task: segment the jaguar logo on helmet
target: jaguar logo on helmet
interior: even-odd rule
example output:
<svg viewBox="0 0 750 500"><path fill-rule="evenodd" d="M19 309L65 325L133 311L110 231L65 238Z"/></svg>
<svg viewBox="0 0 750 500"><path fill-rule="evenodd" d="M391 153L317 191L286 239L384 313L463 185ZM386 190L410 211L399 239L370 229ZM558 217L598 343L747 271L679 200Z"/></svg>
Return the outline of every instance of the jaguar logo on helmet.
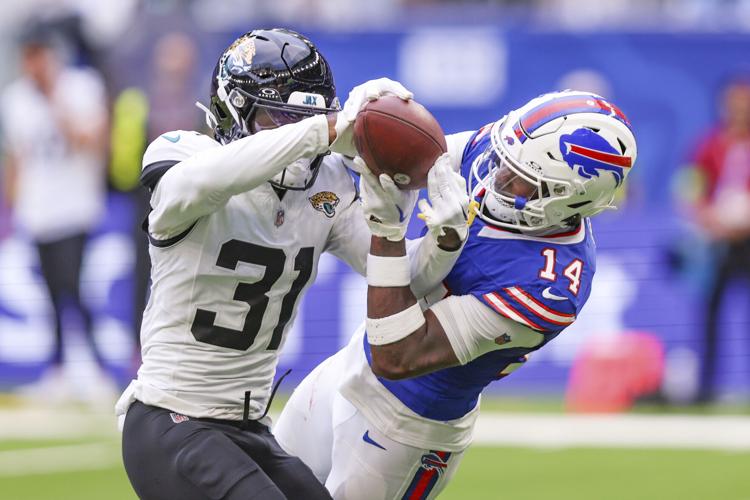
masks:
<svg viewBox="0 0 750 500"><path fill-rule="evenodd" d="M244 73L248 71L252 68L252 62L256 52L255 40L252 38L239 38L229 50L229 56L227 60L227 68L229 72L236 75Z"/></svg>
<svg viewBox="0 0 750 500"><path fill-rule="evenodd" d="M625 175L625 169L632 168L632 157L623 155L619 152L604 138L589 128L580 128L569 134L565 134L560 137L559 146L564 160L573 171L578 167L577 173L587 179L600 176L599 170L612 172L618 187L622 182Z"/></svg>

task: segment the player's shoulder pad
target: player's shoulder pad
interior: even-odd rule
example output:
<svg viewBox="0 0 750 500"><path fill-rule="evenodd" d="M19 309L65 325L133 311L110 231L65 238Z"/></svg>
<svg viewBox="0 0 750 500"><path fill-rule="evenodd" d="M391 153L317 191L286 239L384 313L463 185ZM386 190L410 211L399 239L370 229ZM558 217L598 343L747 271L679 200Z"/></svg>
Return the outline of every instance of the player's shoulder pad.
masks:
<svg viewBox="0 0 750 500"><path fill-rule="evenodd" d="M556 333L571 325L575 321L578 310L578 302L576 297L567 290L561 290L553 284L533 283L504 287L482 294L478 298L501 315L542 333Z"/></svg>
<svg viewBox="0 0 750 500"><path fill-rule="evenodd" d="M218 142L209 136L193 131L176 130L161 135L152 141L144 153L140 180L141 184L150 189L154 188L165 172L178 163L201 151L219 146Z"/></svg>

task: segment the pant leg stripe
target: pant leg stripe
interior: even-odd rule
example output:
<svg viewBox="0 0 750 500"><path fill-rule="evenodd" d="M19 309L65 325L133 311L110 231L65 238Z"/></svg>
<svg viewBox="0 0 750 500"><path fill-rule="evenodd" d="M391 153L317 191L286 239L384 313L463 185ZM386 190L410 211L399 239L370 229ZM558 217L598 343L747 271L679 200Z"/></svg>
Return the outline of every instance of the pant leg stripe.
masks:
<svg viewBox="0 0 750 500"><path fill-rule="evenodd" d="M417 471L405 493L401 500L423 500L427 498L439 480L441 473L436 469L427 469L421 466ZM446 463L452 454L450 452L431 451Z"/></svg>

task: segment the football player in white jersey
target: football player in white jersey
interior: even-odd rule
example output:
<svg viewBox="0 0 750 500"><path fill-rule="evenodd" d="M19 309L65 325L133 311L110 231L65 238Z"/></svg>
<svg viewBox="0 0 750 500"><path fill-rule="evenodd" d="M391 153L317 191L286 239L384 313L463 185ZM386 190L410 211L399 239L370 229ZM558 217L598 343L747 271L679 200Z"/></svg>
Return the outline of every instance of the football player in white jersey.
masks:
<svg viewBox="0 0 750 500"><path fill-rule="evenodd" d="M497 121L472 133L450 136L462 145L439 159L428 175L428 188L431 205L419 202L430 230L445 231L448 226L465 238L467 228L461 219L443 219L455 200L465 193L446 171L452 167L470 182L476 217L459 258L442 284L420 304L408 285L409 258L404 251L404 242L372 225L373 232L368 269L368 319L346 347L317 367L294 392L273 430L281 446L307 463L336 500L434 499L451 479L471 439L483 388L523 365L528 354L542 347L574 322L590 294L595 265L595 246L588 218L610 207L636 159L636 142L627 119L617 107L600 96L584 92L567 91L542 95ZM404 200L384 189L365 170L361 187L363 206L382 198L404 206Z"/></svg>
<svg viewBox="0 0 750 500"><path fill-rule="evenodd" d="M328 493L301 461L284 453L270 434L266 414L279 353L301 297L315 277L321 252L330 252L364 275L370 238L366 218L403 235L406 225L377 199L363 207L342 153L353 158L352 124L361 105L386 93L410 100L411 94L398 83L382 78L353 88L343 109L339 111L331 69L309 39L285 29L251 31L235 41L221 56L213 73L210 106L204 109L214 137L190 131L174 131L160 136L148 147L143 160L142 183L151 189L151 213L144 224L150 243L152 289L142 324L142 366L115 408L123 426L123 459L130 481L139 497L149 499L268 498L328 498ZM414 292L421 295L444 278L458 255L459 242L426 237L412 245ZM413 192L406 201L413 205Z"/></svg>

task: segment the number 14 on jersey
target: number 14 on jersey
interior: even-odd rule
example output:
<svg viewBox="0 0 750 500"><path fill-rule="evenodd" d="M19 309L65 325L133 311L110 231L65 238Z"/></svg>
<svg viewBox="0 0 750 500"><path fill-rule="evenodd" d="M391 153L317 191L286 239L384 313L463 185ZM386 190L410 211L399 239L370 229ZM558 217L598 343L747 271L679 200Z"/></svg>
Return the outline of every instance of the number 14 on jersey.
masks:
<svg viewBox="0 0 750 500"><path fill-rule="evenodd" d="M579 259L575 259L563 269L563 275L568 281L568 290L577 295L579 291L581 276L583 269L583 262ZM544 248L541 253L545 260L544 265L539 272L539 277L546 280L554 282L557 281L558 276L555 271L556 257L556 250L553 248Z"/></svg>

